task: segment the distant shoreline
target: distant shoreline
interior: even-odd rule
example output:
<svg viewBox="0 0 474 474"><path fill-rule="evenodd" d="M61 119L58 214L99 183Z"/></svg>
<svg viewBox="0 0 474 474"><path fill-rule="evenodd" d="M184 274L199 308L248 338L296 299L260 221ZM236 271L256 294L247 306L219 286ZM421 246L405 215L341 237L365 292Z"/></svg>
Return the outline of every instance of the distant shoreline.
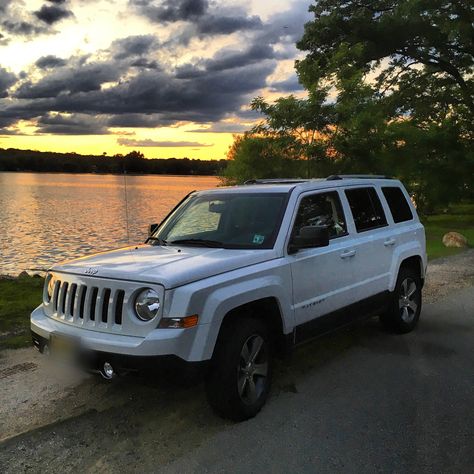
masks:
<svg viewBox="0 0 474 474"><path fill-rule="evenodd" d="M58 175L62 174L67 175L86 175L109 176L158 176L181 177L207 177L219 179L222 175L191 174L178 174L156 173L139 173L127 172L123 173L103 172L93 172L55 171L32 171L28 170L8 171L4 171L0 170L0 174L12 173L19 174L51 174Z"/></svg>

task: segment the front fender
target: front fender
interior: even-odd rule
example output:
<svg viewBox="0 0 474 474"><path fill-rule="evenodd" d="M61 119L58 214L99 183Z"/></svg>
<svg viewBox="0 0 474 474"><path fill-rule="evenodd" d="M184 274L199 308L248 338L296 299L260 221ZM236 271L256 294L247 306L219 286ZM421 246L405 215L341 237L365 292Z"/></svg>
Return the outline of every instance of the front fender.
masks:
<svg viewBox="0 0 474 474"><path fill-rule="evenodd" d="M226 274L225 278L221 275L175 289L169 295L170 307L165 309L166 316L173 317L194 314L199 314L199 325L189 356L191 360L205 360L211 358L223 319L231 310L254 301L272 297L278 302L281 317L283 332L287 334L292 332L294 325L294 316L291 301L291 275L288 266L279 259L253 267L240 269Z"/></svg>

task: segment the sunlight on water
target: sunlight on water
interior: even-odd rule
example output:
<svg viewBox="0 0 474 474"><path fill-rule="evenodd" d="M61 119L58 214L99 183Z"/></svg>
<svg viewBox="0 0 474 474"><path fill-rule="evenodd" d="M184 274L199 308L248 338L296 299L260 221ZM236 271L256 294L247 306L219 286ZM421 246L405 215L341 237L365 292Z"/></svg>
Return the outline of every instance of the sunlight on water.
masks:
<svg viewBox="0 0 474 474"><path fill-rule="evenodd" d="M1 251L0 274L16 275L25 270L45 269L56 262L127 245L127 233L124 177L115 175L9 173L0 173L0 247ZM149 223L159 222L179 200L191 191L215 187L220 183L217 177L148 175L144 176L127 176L127 189L130 244L140 243L145 240Z"/></svg>

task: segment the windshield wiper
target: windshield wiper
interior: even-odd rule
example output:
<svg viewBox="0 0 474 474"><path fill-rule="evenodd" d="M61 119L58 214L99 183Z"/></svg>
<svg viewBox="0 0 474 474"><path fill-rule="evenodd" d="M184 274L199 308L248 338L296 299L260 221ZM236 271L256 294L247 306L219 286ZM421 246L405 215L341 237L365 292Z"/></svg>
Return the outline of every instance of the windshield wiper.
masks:
<svg viewBox="0 0 474 474"><path fill-rule="evenodd" d="M192 238L188 239L182 239L176 240L169 242L172 244L180 244L187 245L185 244L193 245L209 247L214 248L219 248L223 247L224 244L221 242L213 240L202 239L196 238Z"/></svg>
<svg viewBox="0 0 474 474"><path fill-rule="evenodd" d="M165 246L169 243L165 240L161 239L157 237L151 236L150 236L146 239L145 243L148 243L149 241L158 242L158 244L162 246Z"/></svg>

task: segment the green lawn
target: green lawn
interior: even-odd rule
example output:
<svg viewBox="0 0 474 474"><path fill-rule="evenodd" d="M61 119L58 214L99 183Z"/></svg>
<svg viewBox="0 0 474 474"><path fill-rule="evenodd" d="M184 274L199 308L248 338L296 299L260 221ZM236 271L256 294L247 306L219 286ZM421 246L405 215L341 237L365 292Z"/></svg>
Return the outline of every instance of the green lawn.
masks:
<svg viewBox="0 0 474 474"><path fill-rule="evenodd" d="M31 340L29 328L29 316L31 311L41 303L42 295L43 279L36 277L23 277L12 280L6 279L0 281L0 349L24 347L31 344Z"/></svg>
<svg viewBox="0 0 474 474"><path fill-rule="evenodd" d="M0 280L0 349L23 347L31 344L29 328L29 315L32 310L41 303L43 279L39 278L22 277L17 279L7 280ZM430 259L451 255L458 253L463 249L448 248L444 247L441 240L445 233L451 231L457 231L466 236L471 247L474 247L474 204L461 204L451 207L448 212L431 216L422 220L426 228L427 246L427 251Z"/></svg>
<svg viewBox="0 0 474 474"><path fill-rule="evenodd" d="M444 234L450 231L456 231L464 235L468 239L469 247L474 247L474 203L469 204L459 204L450 207L446 213L438 214L422 219L426 231L427 247L427 251L429 259L453 255L463 250L455 248L446 248L442 243L442 238Z"/></svg>

